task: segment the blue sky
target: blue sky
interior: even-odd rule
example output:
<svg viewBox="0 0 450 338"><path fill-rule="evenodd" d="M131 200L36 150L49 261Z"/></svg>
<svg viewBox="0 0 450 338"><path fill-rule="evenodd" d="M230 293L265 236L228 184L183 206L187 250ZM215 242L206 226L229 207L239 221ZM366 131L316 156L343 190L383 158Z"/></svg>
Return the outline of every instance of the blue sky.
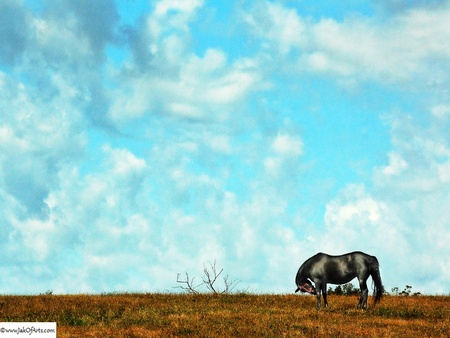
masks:
<svg viewBox="0 0 450 338"><path fill-rule="evenodd" d="M348 1L345 6L326 1L208 1L204 0L118 1L25 1L1 0L0 7L0 222L2 293L33 294L51 290L55 293L144 292L175 292L177 272L200 276L204 265L215 260L241 288L252 292L293 293L295 273L302 262L319 251L337 255L359 249L378 257L386 290L412 284L413 290L431 294L450 293L450 221L447 214L450 204L450 24L449 1Z"/></svg>

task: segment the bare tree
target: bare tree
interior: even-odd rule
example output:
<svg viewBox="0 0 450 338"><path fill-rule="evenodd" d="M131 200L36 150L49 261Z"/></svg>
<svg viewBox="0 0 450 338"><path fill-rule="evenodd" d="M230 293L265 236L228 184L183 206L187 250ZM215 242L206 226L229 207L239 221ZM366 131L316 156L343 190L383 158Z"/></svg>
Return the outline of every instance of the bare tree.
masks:
<svg viewBox="0 0 450 338"><path fill-rule="evenodd" d="M200 293L198 289L203 286L210 292L214 294L227 294L232 292L239 282L235 280L230 280L228 274L222 278L223 286L221 287L218 286L218 280L224 271L222 267L219 271L216 265L216 261L212 262L214 263L209 262L209 266L203 265L204 269L203 270L202 282L196 285L194 281L195 277L190 278L187 272L185 274L185 278L183 279L180 278L181 274L179 272L177 275L177 283L182 284L176 287L181 289L189 293L196 294Z"/></svg>

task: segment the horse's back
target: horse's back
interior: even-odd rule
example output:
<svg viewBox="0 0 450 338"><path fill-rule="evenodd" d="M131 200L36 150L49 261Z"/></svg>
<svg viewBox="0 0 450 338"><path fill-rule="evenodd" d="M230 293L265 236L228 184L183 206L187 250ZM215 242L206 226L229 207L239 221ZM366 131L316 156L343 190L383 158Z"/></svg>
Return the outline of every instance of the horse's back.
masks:
<svg viewBox="0 0 450 338"><path fill-rule="evenodd" d="M334 256L321 253L319 254L325 255L331 258L341 259L342 258L356 259L370 261L374 261L378 262L376 257L365 253L360 251L355 251L348 253Z"/></svg>
<svg viewBox="0 0 450 338"><path fill-rule="evenodd" d="M372 256L360 251L352 252L340 255L331 255L324 253L320 252L308 259L302 266L305 270L316 271L326 269L333 269L333 267L338 268L349 270L353 270L366 269L370 267L378 266L378 261L376 257Z"/></svg>
<svg viewBox="0 0 450 338"><path fill-rule="evenodd" d="M320 252L315 255L308 260L311 266L318 265L328 264L345 265L348 269L352 269L366 267L372 267L378 265L378 261L376 257L365 253L360 251L352 252L340 255L331 255L324 253Z"/></svg>
<svg viewBox="0 0 450 338"><path fill-rule="evenodd" d="M352 253L351 254L355 257L359 257L357 258L362 259L372 264L378 264L378 261L376 257L365 253L360 251L356 251Z"/></svg>

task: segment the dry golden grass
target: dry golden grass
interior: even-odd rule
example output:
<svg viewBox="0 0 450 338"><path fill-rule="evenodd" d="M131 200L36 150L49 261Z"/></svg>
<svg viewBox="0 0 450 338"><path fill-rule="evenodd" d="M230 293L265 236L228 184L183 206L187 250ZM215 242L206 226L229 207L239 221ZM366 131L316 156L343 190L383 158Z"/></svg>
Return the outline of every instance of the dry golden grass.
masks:
<svg viewBox="0 0 450 338"><path fill-rule="evenodd" d="M330 307L319 311L315 309L315 297L291 295L254 295L248 294L220 295L130 294L112 294L108 295L82 295L0 296L0 321L57 321L58 337L180 337L184 336L203 337L398 337L448 337L450 330L450 296L393 297L388 295L375 308L371 307L367 310L357 310L356 305L358 298L354 296L329 296Z"/></svg>

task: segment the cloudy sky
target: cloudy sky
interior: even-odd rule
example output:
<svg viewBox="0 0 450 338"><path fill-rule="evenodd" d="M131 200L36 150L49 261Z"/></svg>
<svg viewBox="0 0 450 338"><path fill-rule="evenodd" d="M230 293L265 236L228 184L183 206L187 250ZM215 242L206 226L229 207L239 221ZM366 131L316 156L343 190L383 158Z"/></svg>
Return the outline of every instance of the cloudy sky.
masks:
<svg viewBox="0 0 450 338"><path fill-rule="evenodd" d="M331 1L287 0L256 1L160 0L79 0L0 0L0 293L89 293L124 291L175 292L177 272L200 276L205 263L214 261L250 292L293 293L295 273L302 262L319 251L336 254L360 250L378 257L386 290L411 284L413 290L431 294L450 293L450 1L352 0L343 5Z"/></svg>

